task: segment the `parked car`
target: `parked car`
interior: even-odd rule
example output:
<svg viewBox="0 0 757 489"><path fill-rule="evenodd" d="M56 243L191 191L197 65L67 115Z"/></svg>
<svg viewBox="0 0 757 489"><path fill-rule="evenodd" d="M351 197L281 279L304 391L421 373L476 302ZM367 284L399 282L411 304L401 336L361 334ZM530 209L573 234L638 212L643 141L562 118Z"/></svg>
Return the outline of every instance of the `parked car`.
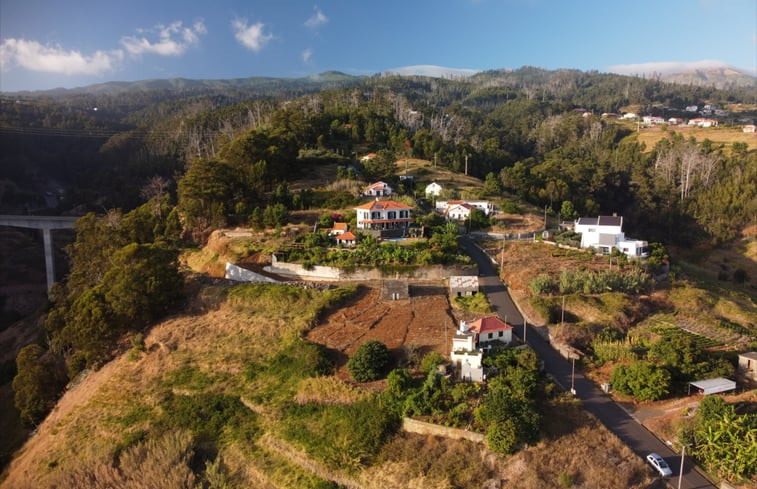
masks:
<svg viewBox="0 0 757 489"><path fill-rule="evenodd" d="M650 453L646 458L652 467L663 477L667 477L672 475L672 471L666 462L661 456L656 453Z"/></svg>

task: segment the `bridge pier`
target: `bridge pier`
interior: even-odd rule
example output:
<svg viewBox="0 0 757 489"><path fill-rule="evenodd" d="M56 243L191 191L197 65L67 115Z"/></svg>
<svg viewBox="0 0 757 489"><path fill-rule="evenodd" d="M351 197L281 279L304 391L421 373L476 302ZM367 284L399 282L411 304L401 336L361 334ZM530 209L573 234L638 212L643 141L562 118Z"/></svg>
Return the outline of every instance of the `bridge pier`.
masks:
<svg viewBox="0 0 757 489"><path fill-rule="evenodd" d="M46 271L47 285L48 294L52 288L55 281L54 253L53 251L51 229L47 227L42 229Z"/></svg>
<svg viewBox="0 0 757 489"><path fill-rule="evenodd" d="M51 231L57 229L73 229L75 223L78 218L74 217L50 216L28 216L6 215L0 215L0 226L6 226L33 229L38 229L42 230L45 256L45 262L47 282L47 290L50 291L55 281L53 241Z"/></svg>

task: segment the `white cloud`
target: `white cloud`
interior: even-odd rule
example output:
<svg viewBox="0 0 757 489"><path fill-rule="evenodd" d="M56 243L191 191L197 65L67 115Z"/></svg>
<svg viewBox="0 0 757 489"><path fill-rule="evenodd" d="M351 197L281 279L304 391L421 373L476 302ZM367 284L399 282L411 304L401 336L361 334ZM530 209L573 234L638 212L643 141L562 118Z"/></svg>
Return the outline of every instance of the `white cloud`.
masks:
<svg viewBox="0 0 757 489"><path fill-rule="evenodd" d="M320 26L327 23L329 19L317 6L313 8L315 10L312 16L305 21L304 25L308 27L313 28Z"/></svg>
<svg viewBox="0 0 757 489"><path fill-rule="evenodd" d="M714 60L701 60L692 62L654 62L634 64L620 64L607 67L606 70L610 72L627 75L645 75L660 74L664 75L676 73L682 73L701 69L722 68L727 68L730 66L722 61Z"/></svg>
<svg viewBox="0 0 757 489"><path fill-rule="evenodd" d="M152 31L138 28L137 32L141 34L152 32L157 32L159 39L153 42L144 37L126 36L121 39L121 43L128 52L134 56L138 56L145 53L157 54L163 56L177 56L182 55L189 47L199 43L199 36L207 32L205 25L202 21L197 21L190 27L184 27L182 21L176 21L166 26L159 23Z"/></svg>
<svg viewBox="0 0 757 489"><path fill-rule="evenodd" d="M313 53L312 49L308 48L302 52L302 59L304 63L308 63L311 59Z"/></svg>
<svg viewBox="0 0 757 489"><path fill-rule="evenodd" d="M259 52L273 37L271 33L266 34L264 31L264 24L260 22L248 26L247 19L236 19L232 21L232 28L235 33L235 38L245 47L255 52Z"/></svg>
<svg viewBox="0 0 757 489"><path fill-rule="evenodd" d="M464 77L471 76L481 71L480 70L472 69L451 68L432 65L414 65L390 69L386 71L387 74L395 74L409 76L415 75L422 76L436 77L440 78L445 77Z"/></svg>
<svg viewBox="0 0 757 489"><path fill-rule="evenodd" d="M124 58L121 49L107 52L98 50L94 54L87 56L76 50L66 50L58 45L43 45L36 41L10 38L2 41L0 45L0 68L4 71L9 70L11 66L17 65L32 71L55 73L70 75L99 75L114 70L116 64Z"/></svg>

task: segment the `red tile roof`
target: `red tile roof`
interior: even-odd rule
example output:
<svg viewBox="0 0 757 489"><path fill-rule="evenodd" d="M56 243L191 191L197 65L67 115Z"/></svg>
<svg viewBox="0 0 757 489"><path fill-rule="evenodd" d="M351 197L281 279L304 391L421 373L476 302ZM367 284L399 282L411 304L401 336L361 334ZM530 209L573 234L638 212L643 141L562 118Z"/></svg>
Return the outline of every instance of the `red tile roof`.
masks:
<svg viewBox="0 0 757 489"><path fill-rule="evenodd" d="M356 240L356 236L352 233L350 231L346 231L337 237L337 240L346 241L352 241Z"/></svg>
<svg viewBox="0 0 757 489"><path fill-rule="evenodd" d="M344 222L334 222L332 230L337 231L347 231L348 227L348 224Z"/></svg>
<svg viewBox="0 0 757 489"><path fill-rule="evenodd" d="M514 328L498 318L493 316L482 318L468 324L469 329L479 334L504 330L510 330Z"/></svg>
<svg viewBox="0 0 757 489"><path fill-rule="evenodd" d="M381 200L377 201L373 201L363 204L359 206L355 207L356 209L371 210L399 210L412 209L412 207L402 203L390 200Z"/></svg>
<svg viewBox="0 0 757 489"><path fill-rule="evenodd" d="M386 182L380 181L372 184L366 187L366 190L373 189L383 189L389 186L385 183Z"/></svg>

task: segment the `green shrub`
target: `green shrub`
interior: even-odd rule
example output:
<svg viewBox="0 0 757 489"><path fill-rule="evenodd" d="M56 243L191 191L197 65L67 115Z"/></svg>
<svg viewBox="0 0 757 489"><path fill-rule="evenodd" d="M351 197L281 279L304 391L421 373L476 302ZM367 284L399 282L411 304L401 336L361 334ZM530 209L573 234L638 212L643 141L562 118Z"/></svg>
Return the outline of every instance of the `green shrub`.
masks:
<svg viewBox="0 0 757 489"><path fill-rule="evenodd" d="M428 376L429 372L436 371L437 367L444 362L444 358L438 352L432 351L424 356L422 360L420 370Z"/></svg>
<svg viewBox="0 0 757 489"><path fill-rule="evenodd" d="M384 374L390 363L390 356L386 345L376 340L369 340L361 345L348 361L347 367L354 379L359 382L366 382L379 379Z"/></svg>

